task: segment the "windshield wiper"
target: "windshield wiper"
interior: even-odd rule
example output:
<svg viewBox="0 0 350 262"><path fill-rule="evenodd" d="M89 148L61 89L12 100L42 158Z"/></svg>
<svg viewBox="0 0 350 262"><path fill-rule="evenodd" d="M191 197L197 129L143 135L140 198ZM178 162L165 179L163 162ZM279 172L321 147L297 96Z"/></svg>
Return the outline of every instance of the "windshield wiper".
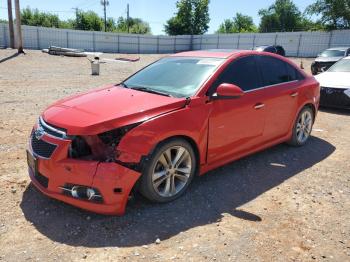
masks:
<svg viewBox="0 0 350 262"><path fill-rule="evenodd" d="M137 87L133 86L135 87L128 87L131 89L142 91L150 93L157 94L170 97L174 97L173 96L167 93L159 91L145 87Z"/></svg>
<svg viewBox="0 0 350 262"><path fill-rule="evenodd" d="M119 85L123 87L128 88L128 86L123 82L122 81Z"/></svg>

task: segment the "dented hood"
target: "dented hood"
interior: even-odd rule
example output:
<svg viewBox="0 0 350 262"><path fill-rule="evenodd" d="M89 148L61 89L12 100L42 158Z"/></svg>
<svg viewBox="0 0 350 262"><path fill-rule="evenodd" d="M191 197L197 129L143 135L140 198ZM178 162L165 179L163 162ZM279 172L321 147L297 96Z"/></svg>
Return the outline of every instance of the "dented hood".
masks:
<svg viewBox="0 0 350 262"><path fill-rule="evenodd" d="M175 98L129 89L119 86L115 86L111 85L100 89L66 98L55 103L46 109L43 114L44 120L50 124L67 130L68 135L94 135L133 123L142 122L154 117L180 108L184 106L186 102L186 98Z"/></svg>

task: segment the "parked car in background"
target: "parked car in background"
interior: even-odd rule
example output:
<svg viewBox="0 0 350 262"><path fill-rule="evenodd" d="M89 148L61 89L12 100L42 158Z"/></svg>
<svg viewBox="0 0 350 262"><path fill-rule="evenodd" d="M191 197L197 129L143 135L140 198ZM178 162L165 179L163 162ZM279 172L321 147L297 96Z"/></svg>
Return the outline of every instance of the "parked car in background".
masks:
<svg viewBox="0 0 350 262"><path fill-rule="evenodd" d="M253 50L263 52L268 52L277 54L283 56L285 56L285 51L283 47L279 45L264 45L260 46L257 46L253 48Z"/></svg>
<svg viewBox="0 0 350 262"><path fill-rule="evenodd" d="M340 60L327 70L327 71L315 76L316 80L320 83L321 89L321 93L320 104L323 106L346 108L350 109L350 56Z"/></svg>
<svg viewBox="0 0 350 262"><path fill-rule="evenodd" d="M319 54L315 60L311 65L311 71L313 75L323 72L327 70L334 64L341 59L345 57L350 55L350 47L337 47L335 48L331 48L324 51Z"/></svg>
<svg viewBox="0 0 350 262"><path fill-rule="evenodd" d="M131 189L136 190L153 202L170 202L183 194L196 174L200 175L239 158L283 142L296 146L302 146L308 141L319 105L319 84L314 77L307 75L289 60L277 55L252 51L218 51L198 51L179 53L162 59L146 67L119 84L108 85L96 90L64 99L53 104L45 110L32 130L27 155L30 179L41 192L51 197L91 211L107 214L123 214Z"/></svg>

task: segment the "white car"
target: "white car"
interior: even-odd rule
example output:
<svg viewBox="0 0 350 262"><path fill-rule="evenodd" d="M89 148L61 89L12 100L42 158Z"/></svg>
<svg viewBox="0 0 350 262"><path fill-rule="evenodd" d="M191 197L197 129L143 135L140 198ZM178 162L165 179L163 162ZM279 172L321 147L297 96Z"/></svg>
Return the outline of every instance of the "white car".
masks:
<svg viewBox="0 0 350 262"><path fill-rule="evenodd" d="M315 76L316 80L320 83L321 89L321 94L320 105L324 106L335 107L346 108L350 109L350 57L345 57L332 66L327 71Z"/></svg>

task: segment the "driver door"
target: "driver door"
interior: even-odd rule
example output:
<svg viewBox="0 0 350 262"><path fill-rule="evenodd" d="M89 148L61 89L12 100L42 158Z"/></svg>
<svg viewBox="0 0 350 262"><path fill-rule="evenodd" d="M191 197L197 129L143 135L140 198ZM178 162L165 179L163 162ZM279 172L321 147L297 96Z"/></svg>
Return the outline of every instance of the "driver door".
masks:
<svg viewBox="0 0 350 262"><path fill-rule="evenodd" d="M265 113L264 94L263 90L256 89L260 86L260 76L257 68L255 56L246 56L232 62L220 76L214 85L214 93L217 86L223 83L230 83L239 86L245 93L243 96L235 99L217 99L210 102L212 107L209 119L208 153L207 158L209 164L228 158L233 158L237 155L241 155L257 146L261 144L263 140L263 134L265 119Z"/></svg>

